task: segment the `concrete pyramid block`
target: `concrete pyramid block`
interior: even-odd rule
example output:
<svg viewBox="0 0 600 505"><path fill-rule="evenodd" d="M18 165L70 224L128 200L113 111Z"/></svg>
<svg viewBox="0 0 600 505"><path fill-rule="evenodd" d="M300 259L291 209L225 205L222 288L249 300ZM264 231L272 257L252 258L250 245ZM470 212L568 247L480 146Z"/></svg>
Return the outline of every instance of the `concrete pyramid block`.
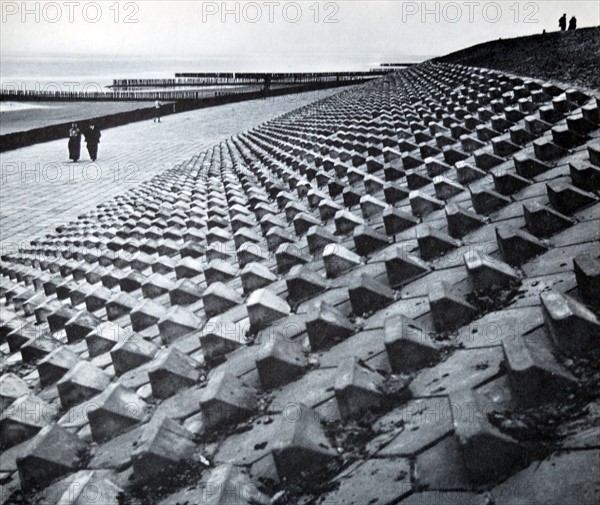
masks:
<svg viewBox="0 0 600 505"><path fill-rule="evenodd" d="M208 286L216 282L226 283L236 277L237 270L234 266L227 262L220 260L212 260L204 269L204 275Z"/></svg>
<svg viewBox="0 0 600 505"><path fill-rule="evenodd" d="M466 189L463 186L443 176L437 176L434 180L434 185L436 196L439 200L446 200L460 193Z"/></svg>
<svg viewBox="0 0 600 505"><path fill-rule="evenodd" d="M110 289L115 287L119 287L121 279L127 275L124 271L117 268L109 269L107 268L101 278L101 281L104 286Z"/></svg>
<svg viewBox="0 0 600 505"><path fill-rule="evenodd" d="M411 214L397 209L393 207L387 207L383 213L383 218L386 234L390 236L401 232L416 225L420 221Z"/></svg>
<svg viewBox="0 0 600 505"><path fill-rule="evenodd" d="M363 256L366 256L377 250L389 245L389 238L385 235L368 226L362 225L355 228L353 232L353 238L357 253Z"/></svg>
<svg viewBox="0 0 600 505"><path fill-rule="evenodd" d="M236 249L240 247L243 243L249 242L259 244L263 242L263 237L252 229L243 227L239 229L234 235L233 238Z"/></svg>
<svg viewBox="0 0 600 505"><path fill-rule="evenodd" d="M100 285L92 290L84 299L85 304L88 311L93 312L104 308L112 296L112 291L104 286Z"/></svg>
<svg viewBox="0 0 600 505"><path fill-rule="evenodd" d="M142 272L150 267L153 262L154 258L150 255L146 253L139 251L132 255L129 261L129 266L133 269L139 272Z"/></svg>
<svg viewBox="0 0 600 505"><path fill-rule="evenodd" d="M361 257L339 244L330 244L324 248L322 256L326 272L329 277L336 277L345 272L361 264Z"/></svg>
<svg viewBox="0 0 600 505"><path fill-rule="evenodd" d="M438 360L440 352L440 348L430 337L427 331L424 331L417 323L404 316L400 315L390 317L385 320L384 333L384 341L390 364L394 373L406 374L420 369L433 363Z"/></svg>
<svg viewBox="0 0 600 505"><path fill-rule="evenodd" d="M431 213L436 210L443 209L445 205L443 201L433 197L423 192L414 190L410 192L409 198L412 211L415 216L421 217Z"/></svg>
<svg viewBox="0 0 600 505"><path fill-rule="evenodd" d="M306 327L312 351L316 351L323 348L345 339L354 333L354 325L345 314L335 307L321 300L319 300L311 305L306 322Z"/></svg>
<svg viewBox="0 0 600 505"><path fill-rule="evenodd" d="M484 149L474 152L474 157L476 166L481 169L487 171L492 168L503 163L505 160L499 156L495 154L489 152Z"/></svg>
<svg viewBox="0 0 600 505"><path fill-rule="evenodd" d="M143 299L132 309L129 315L133 331L138 332L158 323L158 322L168 311L161 305L149 299Z"/></svg>
<svg viewBox="0 0 600 505"><path fill-rule="evenodd" d="M482 187L475 188L471 187L469 188L472 204L474 209L478 214L487 215L507 205L511 202L510 198L503 195L493 190Z"/></svg>
<svg viewBox="0 0 600 505"><path fill-rule="evenodd" d="M597 254L593 255L592 253L587 252L580 254L573 259L574 266L579 292L585 299L592 303L600 303L600 259Z"/></svg>
<svg viewBox="0 0 600 505"><path fill-rule="evenodd" d="M335 378L335 395L341 418L346 419L362 415L366 410L379 407L384 400L384 396L382 388L383 380L383 376L359 363L356 357L349 357L341 362L338 366Z"/></svg>
<svg viewBox="0 0 600 505"><path fill-rule="evenodd" d="M258 411L258 400L255 390L230 373L221 370L217 372L209 379L207 387L203 391L200 403L204 426L208 428L213 428L237 423L246 419Z"/></svg>
<svg viewBox="0 0 600 505"><path fill-rule="evenodd" d="M129 314L138 303L137 299L131 295L121 292L117 293L107 302L106 307L107 317L109 321L113 321L121 317Z"/></svg>
<svg viewBox="0 0 600 505"><path fill-rule="evenodd" d="M31 438L43 428L52 423L58 413L58 409L53 405L48 404L36 396L31 394L27 394L17 399L4 410L0 414L0 447L4 449L11 447Z"/></svg>
<svg viewBox="0 0 600 505"><path fill-rule="evenodd" d="M206 261L210 262L214 260L233 261L233 255L230 248L230 245L226 244L215 243L209 246L206 250Z"/></svg>
<svg viewBox="0 0 600 505"><path fill-rule="evenodd" d="M492 175L494 180L494 186L499 193L505 195L510 195L515 193L532 184L531 181L517 174L514 174L501 169L495 171L492 171Z"/></svg>
<svg viewBox="0 0 600 505"><path fill-rule="evenodd" d="M280 219L271 214L269 214L264 217L260 219L260 225L262 233L266 237L268 241L272 230L281 233L288 233L284 231L286 224ZM278 233L273 233L274 239L275 240Z"/></svg>
<svg viewBox="0 0 600 505"><path fill-rule="evenodd" d="M14 401L30 392L28 384L22 379L13 373L5 373L0 378L0 413L3 413Z"/></svg>
<svg viewBox="0 0 600 505"><path fill-rule="evenodd" d="M385 182L384 189L383 188L385 202L390 205L393 205L409 197L410 192L407 188L400 185L399 183L391 181Z"/></svg>
<svg viewBox="0 0 600 505"><path fill-rule="evenodd" d="M387 203L380 200L370 195L363 195L360 199L359 203L360 205L363 219L369 219L375 216L382 214L384 210L387 206Z"/></svg>
<svg viewBox="0 0 600 505"><path fill-rule="evenodd" d="M334 220L336 228L336 232L341 235L346 235L353 231L355 227L365 223L361 218L356 216L351 212L347 210L341 210L336 213Z"/></svg>
<svg viewBox="0 0 600 505"><path fill-rule="evenodd" d="M426 261L432 260L440 256L445 254L454 249L460 247L460 242L442 231L436 229L431 226L427 226L417 229L417 240L419 247L421 258Z"/></svg>
<svg viewBox="0 0 600 505"><path fill-rule="evenodd" d="M23 363L30 363L42 359L55 349L61 346L61 342L50 335L46 334L31 339L21 346L19 350L23 361Z"/></svg>
<svg viewBox="0 0 600 505"><path fill-rule="evenodd" d="M131 270L124 275L119 281L119 285L122 292L130 293L140 288L147 279L145 275L135 270Z"/></svg>
<svg viewBox="0 0 600 505"><path fill-rule="evenodd" d="M249 327L238 322L231 321L220 316L209 319L200 332L200 341L203 354L206 361L213 361L233 351L246 343L246 333Z"/></svg>
<svg viewBox="0 0 600 505"><path fill-rule="evenodd" d="M169 292L169 298L172 305L180 305L184 306L189 305L201 300L204 290L201 285L186 278L184 278L177 281Z"/></svg>
<svg viewBox="0 0 600 505"><path fill-rule="evenodd" d="M265 328L275 321L289 315L291 309L287 302L268 289L261 288L252 292L248 299L246 304L251 326L254 330L259 330Z"/></svg>
<svg viewBox="0 0 600 505"><path fill-rule="evenodd" d="M504 260L511 265L519 265L547 251L548 247L536 237L522 230L508 226L496 227L496 237L499 249Z"/></svg>
<svg viewBox="0 0 600 505"><path fill-rule="evenodd" d="M102 322L92 331L86 336L86 342L90 358L93 358L111 350L114 346L123 341L132 334L131 330L124 329L124 328L113 322Z"/></svg>
<svg viewBox="0 0 600 505"><path fill-rule="evenodd" d="M65 324L65 330L68 342L71 343L84 339L90 332L95 330L102 321L101 319L86 311L80 311Z"/></svg>
<svg viewBox="0 0 600 505"><path fill-rule="evenodd" d="M82 359L64 375L57 383L58 392L62 407L67 410L95 396L104 391L110 382L110 377L106 375L103 371L88 361Z"/></svg>
<svg viewBox="0 0 600 505"><path fill-rule="evenodd" d="M426 262L417 257L407 253L401 247L397 247L389 250L385 262L385 266L389 284L393 287L396 288L430 271L430 269Z"/></svg>
<svg viewBox="0 0 600 505"><path fill-rule="evenodd" d="M308 470L311 474L317 473L326 465L335 460L337 455L324 433L318 417L312 409L303 403L297 403L294 413L294 423L283 416L273 427L273 439L271 452L279 479L296 480Z"/></svg>
<svg viewBox="0 0 600 505"><path fill-rule="evenodd" d="M53 333L63 329L68 321L69 321L80 312L66 305L61 306L50 313L47 317L47 321L51 332Z"/></svg>
<svg viewBox="0 0 600 505"><path fill-rule="evenodd" d="M339 239L325 228L320 226L313 226L307 231L306 237L308 245L309 253L314 255L320 253L329 244L337 243Z"/></svg>
<svg viewBox="0 0 600 505"><path fill-rule="evenodd" d="M227 242L232 238L229 232L221 228L213 227L206 234L207 245L211 245L217 243L225 243Z"/></svg>
<svg viewBox="0 0 600 505"><path fill-rule="evenodd" d="M531 202L527 202L523 204L523 212L526 226L530 233L539 238L543 238L548 237L565 229L573 225L574 221L570 218L549 207L544 206L538 202L535 201Z"/></svg>
<svg viewBox="0 0 600 505"><path fill-rule="evenodd" d="M349 296L353 311L357 315L361 315L379 310L383 308L394 301L394 292L386 285L365 273L361 273L353 277L348 286Z"/></svg>
<svg viewBox="0 0 600 505"><path fill-rule="evenodd" d="M23 456L17 459L17 466L21 487L24 491L29 492L45 488L54 480L75 471L81 467L87 446L84 442L75 435L57 425L51 425L41 430L31 442Z"/></svg>
<svg viewBox="0 0 600 505"><path fill-rule="evenodd" d="M549 201L552 207L559 212L565 214L569 215L574 213L580 209L592 204L598 200L594 194L580 189L563 181L554 181L546 184Z"/></svg>
<svg viewBox="0 0 600 505"><path fill-rule="evenodd" d="M471 320L476 316L477 310L474 306L470 304L460 296L454 293L449 284L445 282L438 282L430 287L428 296L432 317L436 331L441 332L455 330Z"/></svg>
<svg viewBox="0 0 600 505"><path fill-rule="evenodd" d="M415 170L407 170L406 175L406 184L409 189L413 190L422 188L433 182L433 179L426 173L425 167L422 166Z"/></svg>
<svg viewBox="0 0 600 505"><path fill-rule="evenodd" d="M280 245L275 252L275 257L277 264L277 269L279 273L287 273L293 266L302 264L309 263L311 259L296 243L288 242Z"/></svg>
<svg viewBox="0 0 600 505"><path fill-rule="evenodd" d="M46 387L55 383L79 362L81 358L67 347L63 346L52 351L44 358L37 363L37 368L41 386Z"/></svg>
<svg viewBox="0 0 600 505"><path fill-rule="evenodd" d="M540 296L547 331L560 350L575 353L583 353L597 348L600 338L600 322L597 316L583 304L568 296L553 290L542 292Z"/></svg>
<svg viewBox="0 0 600 505"><path fill-rule="evenodd" d="M297 236L302 236L313 226L321 224L320 220L305 212L301 212L294 217L293 222L295 232Z"/></svg>
<svg viewBox="0 0 600 505"><path fill-rule="evenodd" d="M156 258L152 264L152 270L155 274L159 274L166 275L171 273L175 271L175 259L165 256L160 256Z"/></svg>
<svg viewBox="0 0 600 505"><path fill-rule="evenodd" d="M246 294L250 294L257 289L265 287L274 282L277 281L277 276L265 266L259 263L247 263L241 271L241 280L244 291Z"/></svg>
<svg viewBox="0 0 600 505"><path fill-rule="evenodd" d="M319 204L319 214L322 221L327 221L333 218L338 211L342 210L342 206L329 199L323 199Z"/></svg>
<svg viewBox="0 0 600 505"><path fill-rule="evenodd" d="M167 293L175 287L175 283L167 277L158 273L154 273L141 284L142 293L144 297L152 299Z"/></svg>
<svg viewBox="0 0 600 505"><path fill-rule="evenodd" d="M518 285L520 282L520 278L517 272L509 266L477 251L472 251L464 254L464 259L465 265L471 286L477 292L482 292L496 288L504 288Z"/></svg>
<svg viewBox="0 0 600 505"><path fill-rule="evenodd" d="M137 482L151 487L177 476L181 472L191 470L196 464L195 454L198 449L193 439L194 435L174 420L161 416L153 419L144 429L131 456L134 476Z"/></svg>
<svg viewBox="0 0 600 505"><path fill-rule="evenodd" d="M177 338L200 329L203 321L192 312L182 307L175 305L167 310L157 323L162 343L168 344Z"/></svg>
<svg viewBox="0 0 600 505"><path fill-rule="evenodd" d="M570 162L569 165L571 178L574 186L586 191L597 191L600 187L600 168L587 163L579 162Z"/></svg>
<svg viewBox="0 0 600 505"><path fill-rule="evenodd" d="M533 158L525 154L518 153L512 158L518 175L527 179L532 179L550 170L550 166L535 158Z"/></svg>
<svg viewBox="0 0 600 505"><path fill-rule="evenodd" d="M134 426L144 420L147 410L146 404L137 394L118 384L114 383L106 388L96 399L92 408L87 411L87 415L92 433L92 439L96 442L101 443L110 440L127 431Z"/></svg>
<svg viewBox="0 0 600 505"><path fill-rule="evenodd" d="M238 265L243 268L246 265L253 262L262 262L268 259L269 255L263 245L251 242L246 242L241 245L236 251L237 261Z"/></svg>
<svg viewBox="0 0 600 505"><path fill-rule="evenodd" d="M577 379L560 365L553 356L551 351L536 341L532 347L527 344L521 336L507 337L502 341L504 357L506 363L512 391L516 396L521 404L529 406L549 402L554 402L557 398L567 396L577 385Z"/></svg>
<svg viewBox="0 0 600 505"><path fill-rule="evenodd" d="M486 414L480 407L481 401L473 390L462 390L450 395L450 402L452 409L455 434L457 438L462 456L463 463L470 479L474 483L481 484L485 482L494 482L511 473L525 462L525 451L517 441L495 428L488 420ZM468 405L469 415L464 414ZM489 454L495 455L492 459Z"/></svg>
<svg viewBox="0 0 600 505"><path fill-rule="evenodd" d="M303 371L307 364L307 359L302 348L301 342L294 342L290 340L282 333L278 331L264 330L258 336L257 340L262 342L256 356L256 365L261 385L265 389L272 389L283 385L296 379Z"/></svg>
<svg viewBox="0 0 600 505"><path fill-rule="evenodd" d="M485 177L486 172L470 164L460 161L462 162L456 163L456 173L458 182L464 185L479 179Z"/></svg>
<svg viewBox="0 0 600 505"><path fill-rule="evenodd" d="M482 226L486 223L486 219L482 216L455 203L446 205L445 209L449 235L454 238L459 239L466 235L470 232Z"/></svg>
<svg viewBox="0 0 600 505"><path fill-rule="evenodd" d="M233 289L220 282L216 282L207 287L203 294L204 310L207 317L212 317L220 314L244 302L243 301L242 297Z"/></svg>
<svg viewBox="0 0 600 505"><path fill-rule="evenodd" d="M329 284L326 278L304 265L295 265L286 276L286 281L288 293L288 299L293 303L297 303L313 297L329 288Z"/></svg>
<svg viewBox="0 0 600 505"><path fill-rule="evenodd" d="M124 373L152 360L158 349L154 343L144 339L139 335L133 333L124 337L125 339L116 344L110 351L114 369L117 376L124 374Z"/></svg>
<svg viewBox="0 0 600 505"><path fill-rule="evenodd" d="M177 262L175 266L176 279L192 278L201 275L203 272L203 263L200 259L196 258L188 257L182 257L182 259Z"/></svg>
<svg viewBox="0 0 600 505"><path fill-rule="evenodd" d="M152 367L148 372L150 380L153 396L157 398L164 399L172 396L182 389L193 386L198 380L200 375L197 368L199 364L194 360L176 348L165 349L158 354Z"/></svg>

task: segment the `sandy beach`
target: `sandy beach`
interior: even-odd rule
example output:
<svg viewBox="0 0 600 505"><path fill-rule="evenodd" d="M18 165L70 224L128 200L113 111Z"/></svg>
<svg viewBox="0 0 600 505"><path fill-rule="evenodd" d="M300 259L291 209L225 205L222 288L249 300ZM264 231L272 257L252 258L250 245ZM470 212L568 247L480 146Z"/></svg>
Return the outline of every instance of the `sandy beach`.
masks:
<svg viewBox="0 0 600 505"><path fill-rule="evenodd" d="M0 135L73 121L82 121L94 117L139 109L151 106L154 102L73 102L69 103L51 102L10 102L0 102L1 120L0 125Z"/></svg>

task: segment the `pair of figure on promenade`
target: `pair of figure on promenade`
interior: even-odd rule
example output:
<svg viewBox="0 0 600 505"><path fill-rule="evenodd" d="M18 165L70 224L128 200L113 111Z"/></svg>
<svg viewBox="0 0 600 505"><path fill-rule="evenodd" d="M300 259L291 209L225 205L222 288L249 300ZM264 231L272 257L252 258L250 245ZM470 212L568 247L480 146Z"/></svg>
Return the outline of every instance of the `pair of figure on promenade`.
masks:
<svg viewBox="0 0 600 505"><path fill-rule="evenodd" d="M567 28L567 16L565 12L561 18L559 18L559 26L561 31L565 31ZM575 16L574 16L570 19L569 23L568 30L575 30L577 26L577 20Z"/></svg>
<svg viewBox="0 0 600 505"><path fill-rule="evenodd" d="M100 141L101 133L99 128L94 123L90 123L83 133L84 134L88 152L91 160L94 161L97 159L98 145ZM70 159L75 162L79 160L81 148L81 131L76 123L72 123L69 133L69 139L68 146Z"/></svg>

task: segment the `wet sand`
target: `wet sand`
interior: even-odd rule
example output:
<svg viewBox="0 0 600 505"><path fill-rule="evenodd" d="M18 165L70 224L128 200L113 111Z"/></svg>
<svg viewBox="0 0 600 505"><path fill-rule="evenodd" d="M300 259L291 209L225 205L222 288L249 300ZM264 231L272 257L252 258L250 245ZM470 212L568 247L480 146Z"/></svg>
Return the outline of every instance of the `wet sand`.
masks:
<svg viewBox="0 0 600 505"><path fill-rule="evenodd" d="M136 101L128 102L8 102L2 102L0 128L0 135L53 125L68 122L78 122L94 117L145 108L152 106L154 102L140 102Z"/></svg>

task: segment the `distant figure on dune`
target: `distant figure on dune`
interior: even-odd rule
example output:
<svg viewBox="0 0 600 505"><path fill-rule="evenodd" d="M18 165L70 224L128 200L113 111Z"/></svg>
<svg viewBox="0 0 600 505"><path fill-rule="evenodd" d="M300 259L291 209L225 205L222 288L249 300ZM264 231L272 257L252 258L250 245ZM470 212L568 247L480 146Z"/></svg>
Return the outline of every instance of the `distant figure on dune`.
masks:
<svg viewBox="0 0 600 505"><path fill-rule="evenodd" d="M566 14L565 12L559 20L559 26L561 31L565 31L566 30L567 22L566 18Z"/></svg>
<svg viewBox="0 0 600 505"><path fill-rule="evenodd" d="M156 99L155 104L155 116L153 121L156 122L161 122L161 107L162 105L160 101Z"/></svg>
<svg viewBox="0 0 600 505"><path fill-rule="evenodd" d="M72 123L69 133L68 150L69 148L69 157L73 162L77 162L80 158L81 138L81 132L76 123Z"/></svg>
<svg viewBox="0 0 600 505"><path fill-rule="evenodd" d="M92 161L95 161L97 158L98 145L100 141L101 133L98 127L94 123L90 123L89 127L85 133L85 138L88 152Z"/></svg>
<svg viewBox="0 0 600 505"><path fill-rule="evenodd" d="M573 16L570 20L568 30L576 30L577 26L577 20L575 16Z"/></svg>

